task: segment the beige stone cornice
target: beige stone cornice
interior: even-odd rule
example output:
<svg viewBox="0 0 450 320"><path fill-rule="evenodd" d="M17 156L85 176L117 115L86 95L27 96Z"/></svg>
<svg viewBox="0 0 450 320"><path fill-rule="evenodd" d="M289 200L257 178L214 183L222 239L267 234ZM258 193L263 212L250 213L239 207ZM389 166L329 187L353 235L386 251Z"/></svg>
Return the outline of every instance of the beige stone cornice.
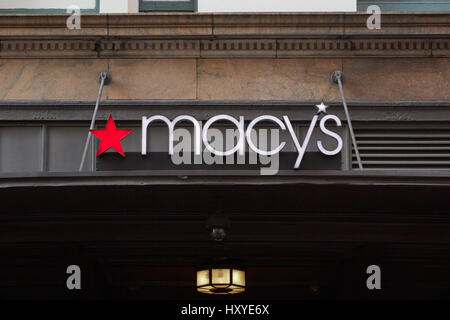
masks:
<svg viewBox="0 0 450 320"><path fill-rule="evenodd" d="M66 26L67 15L0 15L0 58L91 58L100 57L130 58L193 57L197 58L222 57L266 57L270 58L323 57L450 57L450 14L446 13L409 14L387 13L382 15L382 28L378 30L370 30L366 27L367 13L311 13L221 14L157 13L159 14L122 14L108 15L88 14L82 15L81 30L69 30Z"/></svg>

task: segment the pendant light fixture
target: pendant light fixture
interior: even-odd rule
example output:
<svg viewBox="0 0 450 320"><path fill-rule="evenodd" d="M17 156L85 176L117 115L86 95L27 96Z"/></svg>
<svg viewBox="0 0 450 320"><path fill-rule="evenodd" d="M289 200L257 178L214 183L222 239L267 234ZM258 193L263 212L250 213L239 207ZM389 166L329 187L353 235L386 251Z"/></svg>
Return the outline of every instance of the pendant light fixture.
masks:
<svg viewBox="0 0 450 320"><path fill-rule="evenodd" d="M207 268L202 268L197 271L197 291L206 294L220 294L224 295L229 294L235 294L244 292L246 288L246 273L243 268L223 267L211 267Z"/></svg>

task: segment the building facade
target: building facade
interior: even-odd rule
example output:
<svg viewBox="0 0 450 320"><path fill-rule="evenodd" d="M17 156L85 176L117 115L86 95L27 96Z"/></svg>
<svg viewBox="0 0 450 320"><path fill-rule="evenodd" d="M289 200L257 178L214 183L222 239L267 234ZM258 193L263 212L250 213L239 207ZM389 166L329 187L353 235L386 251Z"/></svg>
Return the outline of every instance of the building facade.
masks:
<svg viewBox="0 0 450 320"><path fill-rule="evenodd" d="M199 299L210 297L196 291L196 270L224 262L246 270L246 290L235 299L417 298L450 298L450 220L448 199L450 195L450 2L440 1L370 1L382 8L381 18L366 12L368 1L331 1L315 1L315 7L291 1L264 1L268 6L255 8L248 3L204 1L80 1L81 16L67 14L63 1L3 2L0 11L0 193L0 246L5 257L0 264L0 298L110 298ZM88 136L97 97L101 97L93 129L106 129L111 115L118 130L134 130L121 135L124 158L115 145L103 155L99 131ZM188 152L195 153L198 140L204 161L178 164L169 154L172 141L176 150L188 136ZM272 151L284 143L283 150L250 163L252 141L270 141ZM82 270L82 290L68 290L66 269L75 264ZM382 290L367 288L368 267L378 265L382 274ZM233 151L228 158L212 157L206 146ZM171 141L169 122L182 116ZM217 137L228 137L226 131L235 128L231 144ZM112 80L103 79L103 92L99 91L102 73L108 73ZM255 137L248 127L253 123L258 130ZM249 157L240 162L237 155Z"/></svg>

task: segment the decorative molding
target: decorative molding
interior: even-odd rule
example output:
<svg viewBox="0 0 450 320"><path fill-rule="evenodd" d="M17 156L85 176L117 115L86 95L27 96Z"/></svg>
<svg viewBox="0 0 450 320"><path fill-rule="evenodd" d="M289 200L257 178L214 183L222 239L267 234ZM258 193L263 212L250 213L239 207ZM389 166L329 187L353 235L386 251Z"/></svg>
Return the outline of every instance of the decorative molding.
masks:
<svg viewBox="0 0 450 320"><path fill-rule="evenodd" d="M223 58L244 57L255 58L352 57L450 57L450 13L422 13L410 14L388 13L383 14L382 28L378 30L370 30L366 28L367 13L290 13L208 14L176 13L149 13L151 14L83 15L81 30L68 30L66 26L67 15L58 14L46 15L0 15L0 58L136 58L163 58L168 57L191 58Z"/></svg>
<svg viewBox="0 0 450 320"><path fill-rule="evenodd" d="M201 51L200 53L202 58L232 57L260 57L275 58L277 53L277 40L253 39L235 39L231 40L203 40L201 44Z"/></svg>
<svg viewBox="0 0 450 320"><path fill-rule="evenodd" d="M131 58L136 57L163 58L172 57L195 58L200 56L200 45L198 40L113 40L111 41L102 41L100 44L99 56L104 57Z"/></svg>
<svg viewBox="0 0 450 320"><path fill-rule="evenodd" d="M277 54L278 57L326 56L337 57L367 56L396 57L398 56L403 57L417 56L421 57L432 56L432 44L434 40L426 39L379 39L345 40L330 40L290 39L288 40L279 40ZM439 40L440 45L450 42L450 40Z"/></svg>
<svg viewBox="0 0 450 320"><path fill-rule="evenodd" d="M80 58L93 58L97 57L96 46L96 42L87 40L49 40L45 39L41 40L36 40L24 40L14 41L12 40L0 41L0 58L69 58L75 57Z"/></svg>
<svg viewBox="0 0 450 320"><path fill-rule="evenodd" d="M449 57L450 55L450 39L436 39L438 40L433 40L431 43L432 51L432 55L438 57Z"/></svg>
<svg viewBox="0 0 450 320"><path fill-rule="evenodd" d="M74 40L70 39L55 40L45 39L24 39L22 40L0 40L0 58L141 58L237 58L241 57L252 58L293 58L318 57L450 57L450 39L309 39L241 39L217 40L173 39L169 40L125 39Z"/></svg>

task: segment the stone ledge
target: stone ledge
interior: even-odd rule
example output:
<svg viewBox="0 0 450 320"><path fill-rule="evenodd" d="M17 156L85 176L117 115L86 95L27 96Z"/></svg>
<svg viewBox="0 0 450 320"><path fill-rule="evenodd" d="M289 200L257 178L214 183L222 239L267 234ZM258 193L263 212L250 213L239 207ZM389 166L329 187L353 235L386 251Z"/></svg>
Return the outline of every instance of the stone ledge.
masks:
<svg viewBox="0 0 450 320"><path fill-rule="evenodd" d="M5 39L15 39L35 37L39 38L44 37L48 38L63 37L94 37L92 36L102 37L108 35L108 16L95 14L82 14L81 30L68 30L66 23L69 14L17 14L13 15L9 14L0 14L0 38Z"/></svg>
<svg viewBox="0 0 450 320"><path fill-rule="evenodd" d="M83 27L79 30L68 30L66 26L67 14L35 15L18 15L0 14L0 37L39 37L46 36L51 37L58 36L77 37L96 36L101 37L106 36L173 38L192 37L215 38L226 37L268 38L305 37L367 36L371 37L388 36L448 36L450 32L450 13L383 13L382 18L382 28L378 30L369 30L366 26L366 22L369 15L364 13L228 13L203 14L199 13L152 13L148 14L83 14L81 21Z"/></svg>

